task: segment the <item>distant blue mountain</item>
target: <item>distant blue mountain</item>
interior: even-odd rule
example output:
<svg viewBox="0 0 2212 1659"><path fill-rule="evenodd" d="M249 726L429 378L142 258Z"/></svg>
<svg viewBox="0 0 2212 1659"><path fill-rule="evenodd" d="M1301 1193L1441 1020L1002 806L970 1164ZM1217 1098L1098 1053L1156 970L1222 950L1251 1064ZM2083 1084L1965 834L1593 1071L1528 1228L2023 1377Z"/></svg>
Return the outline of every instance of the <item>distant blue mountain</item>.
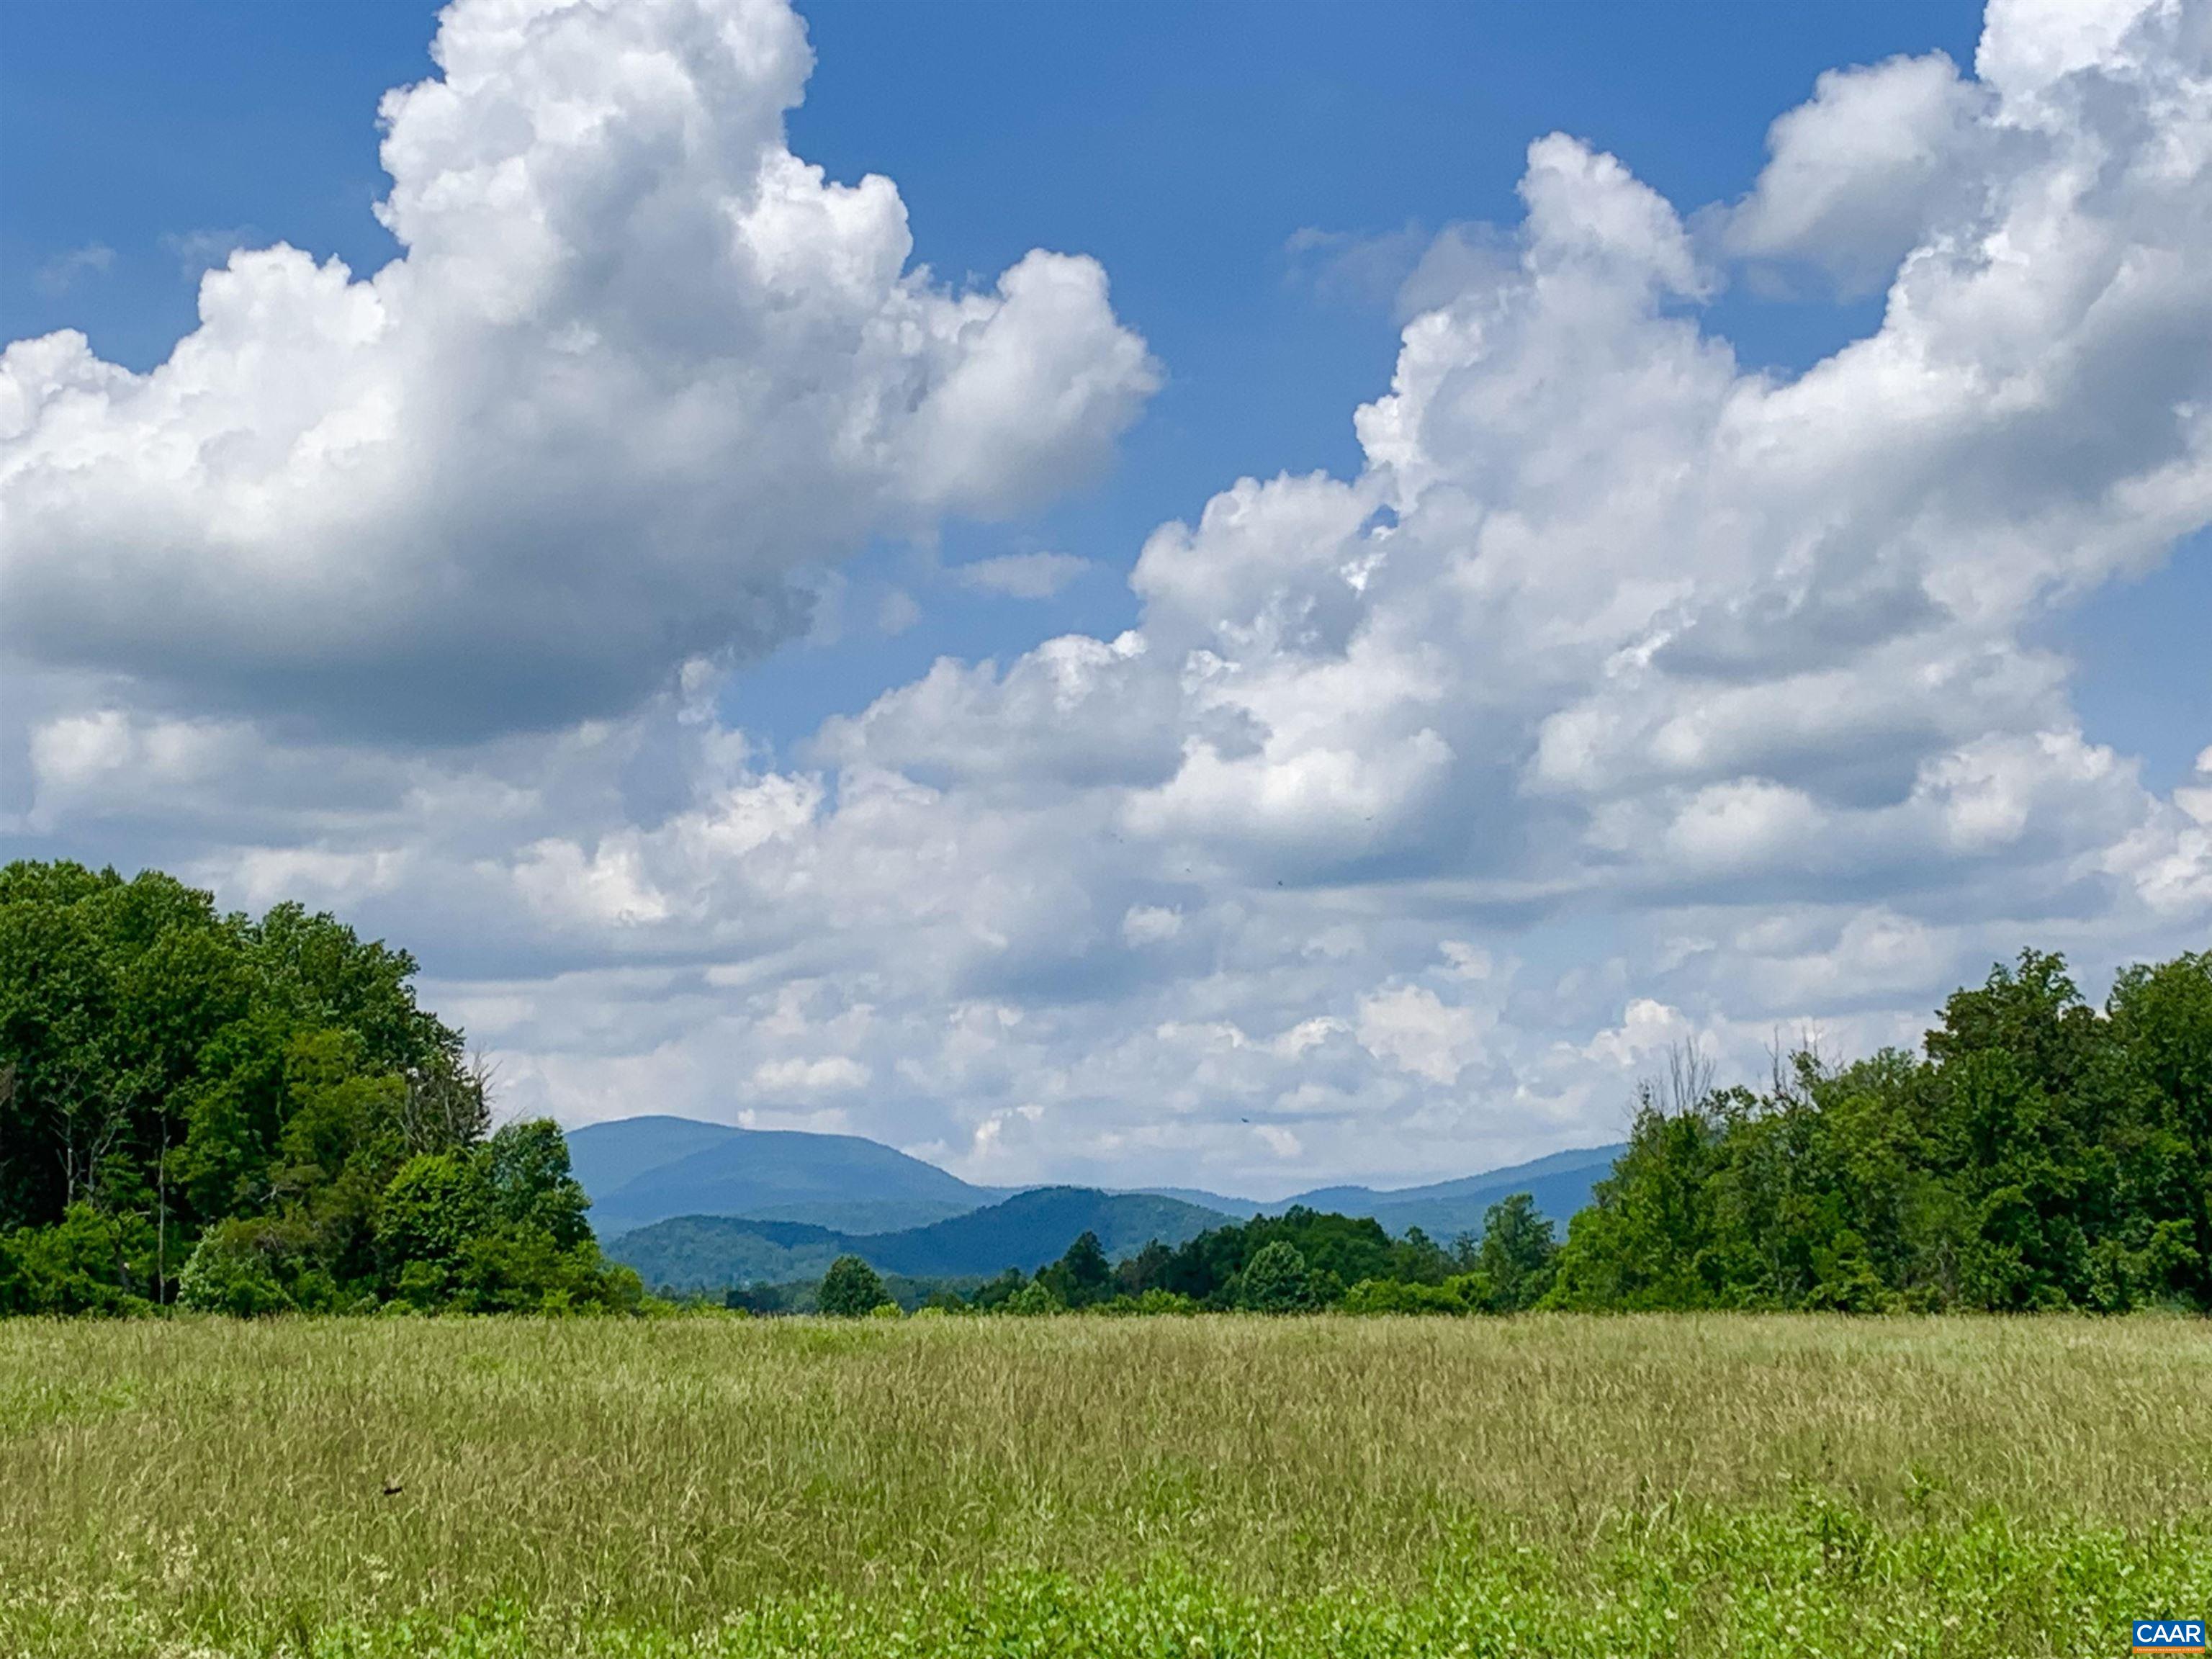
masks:
<svg viewBox="0 0 2212 1659"><path fill-rule="evenodd" d="M726 1215L803 1223L852 1232L891 1231L967 1213L1004 1196L1003 1191L973 1185L921 1160L862 1137L791 1131L757 1131L668 1116L647 1116L587 1126L568 1134L573 1170L593 1201L591 1221L602 1239L678 1215Z"/></svg>
<svg viewBox="0 0 2212 1659"><path fill-rule="evenodd" d="M1272 1214L1295 1204L1318 1210L1373 1217L1393 1233L1401 1235L1415 1226L1443 1243L1462 1232L1480 1234L1487 1208L1514 1193L1530 1193L1539 1211L1563 1228L1570 1217L1589 1203L1594 1183L1607 1176L1626 1144L1618 1144L1562 1152L1517 1165L1424 1186L1379 1190L1360 1185L1315 1188L1279 1203L1261 1206Z"/></svg>
<svg viewBox="0 0 2212 1659"><path fill-rule="evenodd" d="M1131 1255L1153 1238L1175 1245L1231 1218L1223 1214L1164 1197L1066 1187L1033 1189L951 1219L892 1232L855 1234L803 1224L724 1216L688 1215L665 1219L613 1238L607 1253L636 1269L649 1285L686 1290L716 1290L748 1284L787 1282L819 1277L841 1254L858 1254L883 1273L922 1278L981 1279L1014 1267L1029 1273L1056 1259L1085 1231L1096 1232L1109 1258Z"/></svg>
<svg viewBox="0 0 2212 1659"><path fill-rule="evenodd" d="M739 1139L745 1133L737 1127L670 1115L646 1115L586 1126L566 1135L573 1174L599 1203L620 1187L647 1171Z"/></svg>
<svg viewBox="0 0 2212 1659"><path fill-rule="evenodd" d="M1239 1220L1246 1219L1273 1207L1252 1200L1213 1193L1206 1190L1178 1187L1150 1187L1127 1190L1177 1200L1220 1212Z"/></svg>
<svg viewBox="0 0 2212 1659"><path fill-rule="evenodd" d="M1340 1185L1310 1189L1279 1200L1262 1202L1185 1188L1148 1188L1141 1190L1186 1200L1244 1220L1261 1213L1277 1214L1294 1206L1378 1220L1395 1235L1417 1226L1443 1243L1463 1232L1480 1234L1487 1207L1515 1192L1529 1192L1540 1212L1563 1228L1569 1217L1589 1204L1593 1184L1609 1172L1624 1144L1559 1152L1520 1164L1424 1186L1379 1189L1362 1185Z"/></svg>
<svg viewBox="0 0 2212 1659"><path fill-rule="evenodd" d="M1004 1206L1011 1189L978 1186L880 1143L854 1136L751 1130L665 1115L634 1118L581 1127L568 1135L573 1168L593 1202L591 1221L603 1240L675 1218L735 1217L813 1226L846 1239L885 1237L973 1218L972 1230L934 1236L946 1239L997 1238L991 1249L1028 1249L1027 1210ZM1166 1188L1108 1194L1087 1188L1012 1189L1024 1198L1079 1192L1105 1197L1155 1198L1213 1216L1239 1219L1298 1205L1356 1216L1371 1216L1395 1234L1417 1225L1439 1241L1480 1230L1487 1206L1514 1192L1529 1191L1541 1212L1560 1224L1589 1201L1590 1189L1623 1149L1616 1145L1559 1152L1516 1166L1422 1186L1390 1189L1351 1185L1319 1188L1267 1204L1193 1188ZM1069 1240L1089 1226L1114 1249L1109 1232L1120 1223L1101 1210L1102 1221L1085 1221L1052 1240L1043 1261L1055 1259ZM936 1272L883 1263L888 1272ZM994 1272L1017 1260L1010 1256L979 1271ZM944 1247L966 1261L964 1244Z"/></svg>

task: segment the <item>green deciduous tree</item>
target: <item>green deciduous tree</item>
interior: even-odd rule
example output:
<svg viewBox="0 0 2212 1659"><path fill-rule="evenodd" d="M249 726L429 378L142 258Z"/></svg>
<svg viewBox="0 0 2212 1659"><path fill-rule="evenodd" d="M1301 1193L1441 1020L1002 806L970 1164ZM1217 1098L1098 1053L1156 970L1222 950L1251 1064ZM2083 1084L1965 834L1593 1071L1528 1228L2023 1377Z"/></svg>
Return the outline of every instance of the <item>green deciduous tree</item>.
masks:
<svg viewBox="0 0 2212 1659"><path fill-rule="evenodd" d="M1328 1300L1316 1273L1296 1246L1285 1240L1277 1240L1263 1246L1248 1262L1238 1278L1237 1304L1249 1310L1273 1314L1311 1311Z"/></svg>
<svg viewBox="0 0 2212 1659"><path fill-rule="evenodd" d="M1080 1309L1100 1304L1115 1292L1114 1270L1095 1231L1083 1232L1058 1261L1040 1271L1036 1279L1066 1308Z"/></svg>
<svg viewBox="0 0 2212 1659"><path fill-rule="evenodd" d="M216 912L209 896L153 871L129 878L66 863L15 863L0 870L0 1310L111 1311L179 1299L238 1312L355 1308L398 1294L432 1306L634 1305L635 1278L599 1259L559 1130L548 1122L511 1125L489 1138L484 1073L465 1060L461 1037L415 1001L412 957L295 905L278 905L260 920Z"/></svg>
<svg viewBox="0 0 2212 1659"><path fill-rule="evenodd" d="M870 1314L876 1307L890 1300L879 1275L866 1261L856 1255L846 1255L836 1259L825 1273L817 1297L820 1312L836 1317L860 1317Z"/></svg>
<svg viewBox="0 0 2212 1659"><path fill-rule="evenodd" d="M2208 1079L2212 1079L2212 952L2122 971L2101 1012L2081 998L2060 957L2032 951L1948 1000L1918 1057L1893 1051L1836 1070L1804 1054L1780 1067L1768 1092L1704 1090L1690 1099L1645 1099L1624 1157L1571 1224L1547 1301L1563 1307L1803 1307L1869 1312L1890 1308L2124 1309L2152 1303L2212 1308Z"/></svg>
<svg viewBox="0 0 2212 1659"><path fill-rule="evenodd" d="M1480 1272L1486 1284L1489 1305L1497 1311L1514 1311L1529 1307L1549 1290L1556 1263L1558 1248L1553 1224L1537 1212L1531 1194L1514 1194L1487 1209L1477 1254Z"/></svg>

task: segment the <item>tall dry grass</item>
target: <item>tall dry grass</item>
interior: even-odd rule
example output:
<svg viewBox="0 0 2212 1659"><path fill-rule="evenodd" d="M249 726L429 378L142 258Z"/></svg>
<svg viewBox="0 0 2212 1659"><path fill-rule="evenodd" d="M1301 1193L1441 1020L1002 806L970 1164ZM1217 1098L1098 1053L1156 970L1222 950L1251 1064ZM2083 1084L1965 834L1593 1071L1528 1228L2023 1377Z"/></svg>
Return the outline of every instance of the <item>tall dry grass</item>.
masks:
<svg viewBox="0 0 2212 1659"><path fill-rule="evenodd" d="M0 1322L0 1646L261 1653L501 1606L569 1632L619 1626L685 1632L793 1597L987 1594L1010 1571L1064 1574L1073 1583L1170 1569L1259 1605L1335 1588L1413 1596L1448 1563L1523 1553L1555 1578L1688 1549L1735 1517L1790 1516L1812 1496L1861 1528L1941 1540L1994 1525L2070 1547L2076 1534L2160 1561L2212 1513L2212 1328L2199 1322L1652 1316L1469 1321L1175 1319L947 1320L853 1325L726 1320Z"/></svg>

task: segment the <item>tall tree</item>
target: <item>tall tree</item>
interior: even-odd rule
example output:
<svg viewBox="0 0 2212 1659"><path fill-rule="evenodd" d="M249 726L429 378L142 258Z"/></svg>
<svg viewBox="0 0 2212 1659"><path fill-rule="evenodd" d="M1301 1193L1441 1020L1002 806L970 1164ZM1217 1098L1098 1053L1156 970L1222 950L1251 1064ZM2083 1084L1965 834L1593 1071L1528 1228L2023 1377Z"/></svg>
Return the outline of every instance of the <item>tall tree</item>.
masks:
<svg viewBox="0 0 2212 1659"><path fill-rule="evenodd" d="M1518 1192L1487 1208L1477 1255L1478 1268L1488 1281L1494 1306L1503 1312L1528 1308L1549 1289L1558 1249L1553 1224L1536 1211L1532 1194Z"/></svg>
<svg viewBox="0 0 2212 1659"><path fill-rule="evenodd" d="M189 1260L194 1295L236 1309L359 1306L396 1293L406 1264L395 1261L386 1206L404 1209L422 1182L393 1192L409 1159L448 1158L483 1195L481 1230L471 1234L459 1266L439 1255L414 1278L490 1306L634 1301L633 1281L599 1260L559 1133L550 1123L513 1126L489 1139L484 1073L465 1061L462 1036L416 1003L412 957L295 905L279 905L258 920L217 912L210 896L154 871L129 878L73 864L18 862L0 869L0 1308L97 1309L173 1299Z"/></svg>

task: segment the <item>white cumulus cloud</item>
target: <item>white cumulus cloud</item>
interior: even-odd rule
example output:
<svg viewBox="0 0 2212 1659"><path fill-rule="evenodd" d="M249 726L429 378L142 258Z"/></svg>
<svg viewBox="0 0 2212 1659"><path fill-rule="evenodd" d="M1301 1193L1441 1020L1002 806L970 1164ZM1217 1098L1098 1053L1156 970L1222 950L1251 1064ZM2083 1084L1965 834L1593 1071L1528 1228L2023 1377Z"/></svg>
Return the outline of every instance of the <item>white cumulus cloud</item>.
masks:
<svg viewBox="0 0 2212 1659"><path fill-rule="evenodd" d="M951 574L963 585L975 590L1016 599L1041 599L1054 597L1084 573L1090 562L1076 556L1051 552L1033 552L996 556L957 566Z"/></svg>
<svg viewBox="0 0 2212 1659"><path fill-rule="evenodd" d="M447 737L546 726L632 707L686 658L757 653L802 625L795 569L843 556L872 533L918 533L943 514L1003 515L1095 473L1157 382L1145 345L1112 315L1104 272L1091 259L1033 251L981 291L950 290L913 265L905 208L888 179L835 184L786 148L782 125L812 64L799 19L777 0L465 0L444 13L433 49L441 73L384 100L385 220L404 255L368 275L284 245L237 251L201 282L198 327L145 375L100 361L75 331L14 343L0 362L0 496L8 517L4 647L33 663L123 672L191 701L348 728Z"/></svg>
<svg viewBox="0 0 2212 1659"><path fill-rule="evenodd" d="M153 377L122 376L64 336L11 348L8 639L45 665L0 728L16 828L192 870L234 901L281 875L436 963L431 1001L491 1008L514 1105L564 1113L808 1111L990 1177L1253 1184L1450 1175L1617 1132L1631 1080L1693 1038L1756 1077L1775 1034L1817 1030L1832 1054L1912 1039L1947 988L2028 944L2073 951L2087 971L2201 945L2212 916L2212 766L2168 793L2081 724L2048 623L2100 583L2151 568L2212 518L2212 45L2196 7L1996 4L1971 76L1927 58L1839 73L1774 127L1766 172L1702 215L1569 135L1531 144L1516 224L1453 232L1404 328L1388 390L1355 413L1362 460L1349 474L1237 479L1138 554L1133 626L982 662L945 659L776 755L722 721L714 692L731 652L780 629L789 564L947 512L1002 512L1092 467L1153 376L1088 264L1033 254L988 294L951 294L914 270L890 185L830 185L782 149L780 121L806 68L795 23L776 9L456 9L439 80L392 102L392 216L408 256L364 283L283 250L240 256L208 287L208 320ZM1791 259L1886 287L1880 323L1802 374L1747 371L1700 307L1748 266ZM472 740L432 750L331 727L349 675L532 716L447 720ZM280 684L302 725L255 705L240 687Z"/></svg>

